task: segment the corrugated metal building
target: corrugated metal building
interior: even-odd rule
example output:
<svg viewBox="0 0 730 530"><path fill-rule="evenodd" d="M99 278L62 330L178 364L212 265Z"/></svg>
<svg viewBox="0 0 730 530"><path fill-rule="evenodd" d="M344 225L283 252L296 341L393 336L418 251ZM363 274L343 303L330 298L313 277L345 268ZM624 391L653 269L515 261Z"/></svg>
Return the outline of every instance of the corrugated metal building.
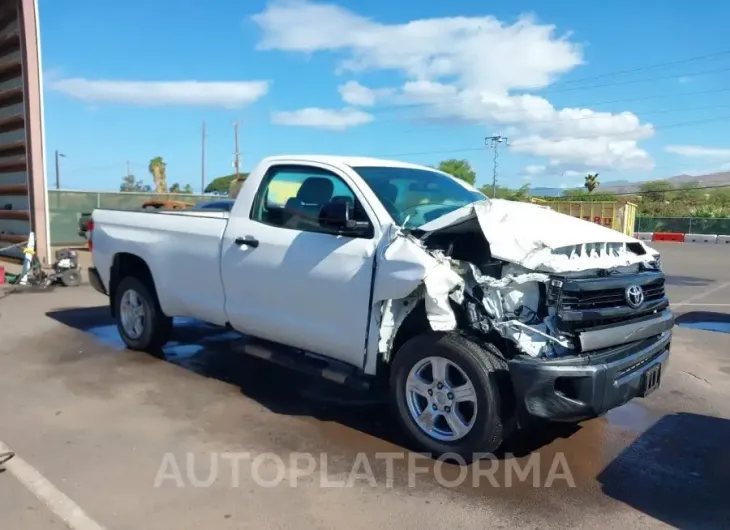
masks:
<svg viewBox="0 0 730 530"><path fill-rule="evenodd" d="M36 235L36 247L39 258L44 261L48 258L49 228L43 133L43 108L41 82L41 71L37 5L36 0L0 0L0 260L13 261L22 259L22 247L32 230ZM21 244L13 248L6 249L11 244Z"/></svg>

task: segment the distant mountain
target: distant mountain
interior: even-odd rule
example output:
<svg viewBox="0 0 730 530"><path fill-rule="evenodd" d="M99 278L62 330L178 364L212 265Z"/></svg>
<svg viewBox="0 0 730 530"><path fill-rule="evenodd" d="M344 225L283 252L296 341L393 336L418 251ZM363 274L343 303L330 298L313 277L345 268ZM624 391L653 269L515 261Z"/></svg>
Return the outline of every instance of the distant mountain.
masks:
<svg viewBox="0 0 730 530"><path fill-rule="evenodd" d="M566 189L562 188L536 187L534 188L530 188L529 193L533 196L553 197L557 197L561 196Z"/></svg>
<svg viewBox="0 0 730 530"><path fill-rule="evenodd" d="M678 187L687 184L695 183L699 186L709 186L730 185L730 172L719 172L705 175L689 175L683 174L667 178L654 180L667 181ZM634 193L639 191L641 185L652 181L633 182L624 180L601 182L597 191L612 193ZM562 195L568 189L583 189L579 187L573 188L562 188L536 187L530 189L530 195L535 196L557 197Z"/></svg>

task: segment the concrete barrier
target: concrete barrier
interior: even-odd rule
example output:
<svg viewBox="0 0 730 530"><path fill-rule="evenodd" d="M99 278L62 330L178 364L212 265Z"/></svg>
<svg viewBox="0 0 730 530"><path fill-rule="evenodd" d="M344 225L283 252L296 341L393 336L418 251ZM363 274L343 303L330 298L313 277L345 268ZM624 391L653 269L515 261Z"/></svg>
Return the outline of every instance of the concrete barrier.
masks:
<svg viewBox="0 0 730 530"><path fill-rule="evenodd" d="M637 239L644 241L652 241L653 239L653 233L647 232L638 232L633 236Z"/></svg>
<svg viewBox="0 0 730 530"><path fill-rule="evenodd" d="M652 237L652 241L667 242L678 242L682 243L685 242L685 234L679 233L658 233L654 232Z"/></svg>
<svg viewBox="0 0 730 530"><path fill-rule="evenodd" d="M730 244L730 235L718 235L717 238L717 244Z"/></svg>
<svg viewBox="0 0 730 530"><path fill-rule="evenodd" d="M697 243L712 244L716 244L718 240L718 235L696 234L685 234L685 239L683 240L687 243Z"/></svg>

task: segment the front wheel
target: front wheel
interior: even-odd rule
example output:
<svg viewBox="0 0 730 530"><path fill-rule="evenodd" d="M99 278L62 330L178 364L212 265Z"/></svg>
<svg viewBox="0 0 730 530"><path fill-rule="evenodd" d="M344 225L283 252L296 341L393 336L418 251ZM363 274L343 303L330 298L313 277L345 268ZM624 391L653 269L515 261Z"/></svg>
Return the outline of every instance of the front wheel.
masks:
<svg viewBox="0 0 730 530"><path fill-rule="evenodd" d="M163 313L156 297L145 284L135 277L126 277L121 280L118 286L115 297L115 310L118 331L128 349L157 353L167 341L172 329L172 319Z"/></svg>
<svg viewBox="0 0 730 530"><path fill-rule="evenodd" d="M467 463L479 458L479 454L491 453L499 447L512 429L515 414L513 392L506 363L493 344L481 344L456 333L433 333L418 335L406 342L393 359L391 371L391 397L397 418L407 434L420 448L435 456L450 454L459 456Z"/></svg>

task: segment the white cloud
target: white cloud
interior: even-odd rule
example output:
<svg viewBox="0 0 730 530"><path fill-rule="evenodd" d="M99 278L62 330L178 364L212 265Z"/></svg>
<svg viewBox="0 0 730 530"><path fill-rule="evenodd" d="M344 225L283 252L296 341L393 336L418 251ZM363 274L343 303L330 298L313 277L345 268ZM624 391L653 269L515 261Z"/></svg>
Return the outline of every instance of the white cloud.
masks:
<svg viewBox="0 0 730 530"><path fill-rule="evenodd" d="M271 2L264 11L252 18L265 32L258 49L306 52L347 50L351 53L339 66L345 71L380 70L387 69L405 72L412 79L432 79L454 76L465 78L470 86L493 90L540 88L548 85L555 75L565 72L582 62L579 47L566 39L554 37L555 26L537 24L527 16L507 26L493 17L458 17L415 20L404 24L382 24L361 16L337 5L309 2L305 0L283 0Z"/></svg>
<svg viewBox="0 0 730 530"><path fill-rule="evenodd" d="M355 81L350 81L338 87L338 89L344 102L348 104L362 106L370 106L374 104L376 99L375 91L362 85Z"/></svg>
<svg viewBox="0 0 730 530"><path fill-rule="evenodd" d="M430 117L499 125L514 131L515 146L523 153L547 157L552 165L568 164L603 169L651 169L655 163L650 155L638 146L638 141L653 136L654 128L629 112L616 114L577 108L556 109L543 97L518 92L545 88L561 76L583 63L582 48L566 35L557 35L553 25L539 23L532 17L523 16L513 23L505 23L491 16L419 19L400 24L386 24L362 16L337 5L310 2L306 0L275 0L252 19L264 30L258 49L292 51L310 54L316 52L339 52L338 72L391 71L406 77L401 87L371 88L349 84L350 104L375 104L372 92L390 89L389 99L398 104L417 104Z"/></svg>
<svg viewBox="0 0 730 530"><path fill-rule="evenodd" d="M710 158L714 157L725 158L730 158L730 148L720 148L685 145L670 145L665 147L665 151L686 157L703 158Z"/></svg>
<svg viewBox="0 0 730 530"><path fill-rule="evenodd" d="M389 88L374 89L364 86L356 81L350 81L337 87L344 102L351 105L360 106L371 106L375 104L377 100L388 97L393 95L394 91Z"/></svg>
<svg viewBox="0 0 730 530"><path fill-rule="evenodd" d="M597 171L609 168L626 170L640 168L647 170L653 168L653 159L642 149L638 148L635 140L620 140L605 137L549 139L539 135L530 135L516 140L511 143L511 149L516 152L537 156L547 157L553 173L581 168L592 171Z"/></svg>
<svg viewBox="0 0 730 530"><path fill-rule="evenodd" d="M348 128L365 124L371 122L373 119L372 115L353 108L333 109L327 109L310 107L294 111L287 111L277 112L272 115L272 122L281 125L307 127L331 130L344 130Z"/></svg>
<svg viewBox="0 0 730 530"><path fill-rule="evenodd" d="M82 78L67 78L50 80L48 86L54 90L83 101L124 103L146 106L163 106L168 105L191 106L211 106L229 108L239 108L252 103L266 95L269 89L268 81L143 81L90 80Z"/></svg>
<svg viewBox="0 0 730 530"><path fill-rule="evenodd" d="M546 169L544 165L527 165L524 170L527 175L538 175L544 173L545 169Z"/></svg>

